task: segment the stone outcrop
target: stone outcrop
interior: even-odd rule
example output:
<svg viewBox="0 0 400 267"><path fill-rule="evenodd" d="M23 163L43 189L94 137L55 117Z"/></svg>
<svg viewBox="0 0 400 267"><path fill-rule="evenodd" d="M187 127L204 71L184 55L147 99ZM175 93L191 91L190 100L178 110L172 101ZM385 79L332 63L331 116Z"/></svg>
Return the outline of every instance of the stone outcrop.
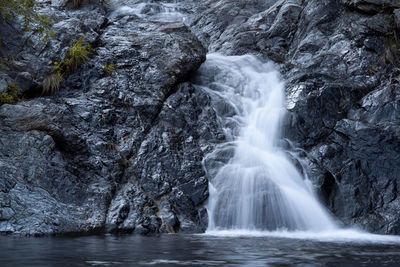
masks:
<svg viewBox="0 0 400 267"><path fill-rule="evenodd" d="M27 234L42 234L113 231L146 233L151 232L204 231L206 216L204 208L199 208L208 195L207 182L201 167L202 155L211 149L218 130L214 123L206 123L214 114L208 106L208 96L196 91L188 84L183 84L205 59L206 50L183 23L162 23L146 21L136 16L125 16L108 19L104 7L86 4L79 10L72 10L67 7L47 6L42 11L54 20L58 39L43 45L40 39L25 36L19 36L25 46L8 51L17 58L5 66L8 79L16 79L21 91L34 98L12 105L3 104L0 109L0 232ZM67 53L71 41L81 36L92 45L94 53L91 59L75 73L67 77L60 92L52 97L40 97L40 82L49 71L54 60L58 61ZM109 75L104 71L106 64L114 64L115 72ZM20 82L21 70L29 74L29 80ZM7 28L17 34L23 31ZM86 14L91 14L87 19L79 19Z"/></svg>

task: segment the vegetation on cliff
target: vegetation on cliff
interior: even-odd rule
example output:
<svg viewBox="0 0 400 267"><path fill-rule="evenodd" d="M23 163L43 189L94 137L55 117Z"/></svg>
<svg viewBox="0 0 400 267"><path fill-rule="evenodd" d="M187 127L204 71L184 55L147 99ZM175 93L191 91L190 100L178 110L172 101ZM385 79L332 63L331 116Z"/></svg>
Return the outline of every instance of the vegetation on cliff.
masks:
<svg viewBox="0 0 400 267"><path fill-rule="evenodd" d="M36 32L44 36L44 38L46 41L49 37L53 37L55 33L51 28L51 20L42 14L37 12L39 3L35 0L0 0L0 13L1 19L7 20L14 19L21 19L24 27L27 31L31 31Z"/></svg>
<svg viewBox="0 0 400 267"><path fill-rule="evenodd" d="M52 94L56 93L59 89L63 80L64 76L68 76L74 72L84 63L89 60L90 56L93 52L91 45L86 43L85 38L81 38L77 41L75 41L69 46L69 51L66 57L59 62L54 62L55 67L54 72L45 78L43 82L43 89L42 93L46 95L47 94Z"/></svg>

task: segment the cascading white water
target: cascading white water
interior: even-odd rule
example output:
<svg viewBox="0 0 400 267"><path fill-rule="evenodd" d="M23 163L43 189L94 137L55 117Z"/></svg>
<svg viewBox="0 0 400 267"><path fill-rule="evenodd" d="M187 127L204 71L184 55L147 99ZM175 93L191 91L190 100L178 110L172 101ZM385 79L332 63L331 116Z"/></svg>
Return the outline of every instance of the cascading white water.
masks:
<svg viewBox="0 0 400 267"><path fill-rule="evenodd" d="M302 176L278 144L280 140L280 123L285 112L284 84L271 63L264 64L251 55L241 56L225 56L218 54L209 54L206 61L200 68L195 82L199 88L206 90L213 98L218 116L221 124L224 128L229 142L220 146L208 156L205 160L231 151L231 159L221 166L214 164L210 167L204 166L210 177L210 194L208 206L209 222L208 231L221 230L282 230L319 231L336 229L336 225L315 197L308 179Z"/></svg>
<svg viewBox="0 0 400 267"><path fill-rule="evenodd" d="M144 19L152 21L171 22L185 22L185 16L179 12L178 4L174 2L170 3L143 1L144 2L133 3L130 5L126 5L120 6L113 11L109 16L110 20L115 20L116 18L121 17L128 15L134 15Z"/></svg>

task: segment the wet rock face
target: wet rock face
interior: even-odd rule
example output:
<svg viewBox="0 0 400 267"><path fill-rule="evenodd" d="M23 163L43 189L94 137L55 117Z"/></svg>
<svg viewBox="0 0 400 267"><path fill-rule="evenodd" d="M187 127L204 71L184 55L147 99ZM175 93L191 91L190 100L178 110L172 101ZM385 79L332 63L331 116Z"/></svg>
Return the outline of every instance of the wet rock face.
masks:
<svg viewBox="0 0 400 267"><path fill-rule="evenodd" d="M140 186L148 199L146 212L153 215L146 218L150 221L158 218L157 226L164 232L171 231L198 232L204 231L207 224L206 210L201 206L208 196L208 183L201 165L202 160L205 154L211 151L214 142L220 142L223 135L219 132L216 122L215 112L210 107L210 99L208 95L188 84L183 84L178 87L178 92L170 97L164 104L157 119L134 156L133 163L125 172L125 179L130 180L123 190L131 190L126 188L136 188ZM120 209L124 207L126 198L116 199L110 205L118 207L110 212L107 221L107 228L128 231L135 229L135 232L141 233L152 229L135 228L143 218L130 218L119 221L122 217ZM142 195L133 195L126 204L133 209L137 209L137 202L145 201ZM135 214L135 211L128 214Z"/></svg>
<svg viewBox="0 0 400 267"><path fill-rule="evenodd" d="M187 84L179 85L190 77L205 59L206 50L184 24L151 22L129 15L107 20L105 8L88 3L80 10L72 10L67 7L45 6L42 11L57 22L54 27L59 39L50 41L45 47L39 39L28 39L13 63L7 64L8 79L15 79L21 70L31 73L32 81L35 85L20 86L22 90L37 90L52 61L60 60L67 51L71 41L81 35L93 45L94 53L86 64L66 79L60 92L52 97L39 97L13 105L0 106L0 232L22 234L52 234L74 232L134 232L143 234L161 232L192 231L203 231L206 224L206 214L201 206L208 195L207 182L201 167L201 160L204 154L211 149L213 140L217 138L218 129L213 122L207 123L215 115L209 105L208 96ZM105 73L106 64L112 64L116 67L114 73ZM91 14L87 20L79 20L80 15ZM18 50L9 50L10 55Z"/></svg>
<svg viewBox="0 0 400 267"><path fill-rule="evenodd" d="M400 203L397 194L399 162L396 156L399 150L398 142L399 132L396 128L399 123L398 94L399 64L386 58L392 42L386 35L398 31L393 25L386 22L393 20L393 10L388 7L372 15L335 3L330 3L328 8L318 10L319 5L310 3L305 9L312 30L303 32L301 23L294 39L299 41L299 46L293 54L292 67L286 74L289 78L288 89L293 105L289 108L290 114L288 118L287 136L306 149L315 181L320 187L322 198L334 214L346 224L357 224L373 232L400 234L398 220L395 215L398 211ZM314 36L318 36L321 43L317 43Z"/></svg>
<svg viewBox="0 0 400 267"><path fill-rule="evenodd" d="M398 1L394 0L342 0L341 2L348 7L356 9L358 11L367 13L371 14L375 14L379 12L384 8L396 8L400 7L400 3Z"/></svg>
<svg viewBox="0 0 400 267"><path fill-rule="evenodd" d="M303 156L308 162L310 175L322 200L335 216L346 225L356 224L372 232L400 234L398 215L400 204L398 196L399 172L399 95L398 88L400 76L399 65L397 60L399 43L393 40L394 35L399 35L398 19L399 1L308 1L284 0L259 2L260 5L242 6L235 22L225 10L233 10L240 5L227 1L218 1L211 5L212 12L221 16L199 16L192 26L205 44L211 50L233 55L250 53L277 62L286 81L288 113L284 127L285 137L295 142L296 146L304 150ZM217 29L215 34L205 37L210 31L201 29Z"/></svg>

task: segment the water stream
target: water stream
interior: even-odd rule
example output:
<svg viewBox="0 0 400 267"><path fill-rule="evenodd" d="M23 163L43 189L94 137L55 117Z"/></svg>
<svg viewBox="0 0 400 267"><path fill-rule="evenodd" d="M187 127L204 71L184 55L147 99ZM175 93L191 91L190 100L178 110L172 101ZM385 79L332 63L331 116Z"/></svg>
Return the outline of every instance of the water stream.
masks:
<svg viewBox="0 0 400 267"><path fill-rule="evenodd" d="M215 173L210 179L210 194L208 206L209 220L208 231L223 230L266 230L270 231L279 230L328 231L336 228L335 223L318 201L313 192L311 184L307 178L302 176L280 146L280 128L282 119L285 113L285 105L284 84L271 63L263 63L253 56L225 56L218 54L209 54L206 61L198 71L199 75L196 82L213 97L222 103L222 107L216 109L219 120L225 130L231 149L232 158L225 164L214 170L207 170L208 174ZM226 149L226 143L215 150L210 156L217 154Z"/></svg>
<svg viewBox="0 0 400 267"><path fill-rule="evenodd" d="M134 15L141 18L151 21L168 22L185 22L185 15L181 12L178 4L174 2L135 2L129 1L124 5L118 6L114 11L109 14L109 19L114 20L117 18L129 15Z"/></svg>

